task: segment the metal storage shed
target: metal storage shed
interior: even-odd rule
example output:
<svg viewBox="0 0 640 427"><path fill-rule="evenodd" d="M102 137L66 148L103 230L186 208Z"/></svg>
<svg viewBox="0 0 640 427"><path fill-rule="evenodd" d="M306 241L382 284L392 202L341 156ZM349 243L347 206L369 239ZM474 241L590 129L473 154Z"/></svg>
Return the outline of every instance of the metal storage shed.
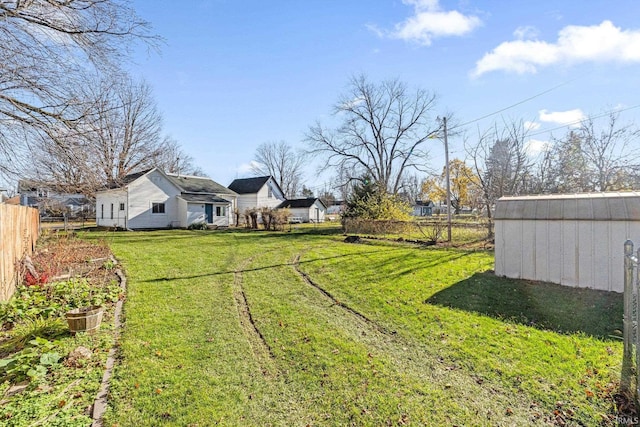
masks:
<svg viewBox="0 0 640 427"><path fill-rule="evenodd" d="M624 242L628 239L640 243L640 192L611 192L607 193L594 193L512 197L505 197L497 200L495 215L495 273L501 276L551 282L569 286L620 292L624 290L623 278Z"/></svg>

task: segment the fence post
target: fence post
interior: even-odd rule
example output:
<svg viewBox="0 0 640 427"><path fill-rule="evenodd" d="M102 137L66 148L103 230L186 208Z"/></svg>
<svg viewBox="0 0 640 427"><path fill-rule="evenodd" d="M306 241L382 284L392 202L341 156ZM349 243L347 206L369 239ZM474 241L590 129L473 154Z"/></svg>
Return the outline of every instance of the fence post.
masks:
<svg viewBox="0 0 640 427"><path fill-rule="evenodd" d="M633 330L632 317L634 293L633 288L634 283L633 276L633 241L627 240L624 244L624 303L623 326L623 337L624 341L623 352L623 359L621 381L621 389L625 392L629 392L631 388L631 383L633 359L633 347L632 343L633 337Z"/></svg>
<svg viewBox="0 0 640 427"><path fill-rule="evenodd" d="M633 290L635 299L633 307L635 310L635 317L632 321L632 327L635 334L632 331L633 341L632 345L635 349L635 354L636 358L635 363L636 383L635 394L634 394L636 405L638 404L638 399L640 396L640 351L638 351L640 338L640 273L638 265L640 261L640 247L637 251L637 255L632 265L632 270Z"/></svg>

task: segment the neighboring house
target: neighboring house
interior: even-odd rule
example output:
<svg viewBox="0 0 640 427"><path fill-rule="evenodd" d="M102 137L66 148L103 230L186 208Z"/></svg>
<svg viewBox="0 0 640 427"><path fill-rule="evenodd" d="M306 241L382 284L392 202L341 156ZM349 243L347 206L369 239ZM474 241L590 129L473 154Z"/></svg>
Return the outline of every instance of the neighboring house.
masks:
<svg viewBox="0 0 640 427"><path fill-rule="evenodd" d="M346 204L344 201L340 200L336 200L329 206L327 206L326 214L329 215L338 215L342 214L345 210L346 208Z"/></svg>
<svg viewBox="0 0 640 427"><path fill-rule="evenodd" d="M5 198L3 201L3 203L13 205L20 205L20 196L19 195L9 198Z"/></svg>
<svg viewBox="0 0 640 427"><path fill-rule="evenodd" d="M264 176L262 177L236 179L227 187L238 194L237 201L237 208L239 213L242 214L248 209L258 208L276 208L286 199L283 192L272 176Z"/></svg>
<svg viewBox="0 0 640 427"><path fill-rule="evenodd" d="M302 222L324 222L327 208L319 198L305 198L301 199L286 200L277 207L280 209L288 209L291 213L290 217Z"/></svg>
<svg viewBox="0 0 640 427"><path fill-rule="evenodd" d="M44 184L29 180L20 180L18 183L18 190L21 205L37 208L42 215L51 215L56 216L64 214L78 215L80 214L93 215L93 203L88 198L81 194L57 192Z"/></svg>
<svg viewBox="0 0 640 427"><path fill-rule="evenodd" d="M169 228L173 227L184 228L194 223L205 222L210 225L221 226L233 225L233 210L236 204L237 193L208 178L201 177L167 174L157 168L126 176L122 187L96 192L96 221L98 226L116 227L136 229Z"/></svg>
<svg viewBox="0 0 640 427"><path fill-rule="evenodd" d="M412 206L412 216L429 216L433 215L434 202L430 201L422 201L416 200Z"/></svg>

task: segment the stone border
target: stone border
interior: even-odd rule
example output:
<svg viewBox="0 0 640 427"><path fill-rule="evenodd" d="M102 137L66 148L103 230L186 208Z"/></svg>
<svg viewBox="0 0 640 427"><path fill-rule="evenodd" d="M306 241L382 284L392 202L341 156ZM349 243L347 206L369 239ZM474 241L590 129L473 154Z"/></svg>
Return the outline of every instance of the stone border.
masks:
<svg viewBox="0 0 640 427"><path fill-rule="evenodd" d="M122 326L122 318L123 299L119 299L116 303L114 314L114 345L109 351L106 363L106 367L101 384L100 388L96 396L93 406L92 416L93 420L92 427L103 427L103 417L106 411L108 402L107 398L111 379L116 359L116 355L120 330ZM120 286L126 296L126 275L118 268L114 271L120 281ZM111 255L111 260L117 265L117 260Z"/></svg>

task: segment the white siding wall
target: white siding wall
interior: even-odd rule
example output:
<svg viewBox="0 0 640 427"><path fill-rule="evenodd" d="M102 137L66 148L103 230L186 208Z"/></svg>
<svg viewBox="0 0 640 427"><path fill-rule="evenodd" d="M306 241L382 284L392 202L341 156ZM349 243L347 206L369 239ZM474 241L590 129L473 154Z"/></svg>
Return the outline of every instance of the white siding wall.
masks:
<svg viewBox="0 0 640 427"><path fill-rule="evenodd" d="M116 227L127 228L127 221L126 217L127 213L127 202L126 191L122 190L111 190L113 191L100 192L96 194L96 225L106 227ZM120 210L120 203L124 203L125 210Z"/></svg>
<svg viewBox="0 0 640 427"><path fill-rule="evenodd" d="M258 207L257 206L257 194L243 194L238 196L237 201L238 210L242 216L247 209Z"/></svg>
<svg viewBox="0 0 640 427"><path fill-rule="evenodd" d="M311 207L307 208L289 208L292 217L301 217L303 222L309 222L314 221L324 222L325 218L325 209L320 203L316 201ZM316 217L316 209L318 209L318 214Z"/></svg>
<svg viewBox="0 0 640 427"><path fill-rule="evenodd" d="M260 208L263 207L275 208L284 200L284 196L274 186L270 179L260 190L257 194L256 206ZM269 197L269 189L271 189L271 197Z"/></svg>
<svg viewBox="0 0 640 427"><path fill-rule="evenodd" d="M599 193L563 195L508 197L499 200L496 206L495 265L496 274L509 277L552 282L568 286L623 292L624 242L630 238L636 245L640 245L640 192L621 192L617 193Z"/></svg>
<svg viewBox="0 0 640 427"><path fill-rule="evenodd" d="M229 226L230 222L229 221L229 208L228 206L220 205L221 204L215 205L214 203L213 208L213 224L217 226L224 227L225 227ZM219 216L215 215L217 214L217 207L224 208L224 215Z"/></svg>
<svg viewBox="0 0 640 427"><path fill-rule="evenodd" d="M177 219L179 223L179 227L186 228L190 224L189 219L189 205L183 198L178 198L177 201L178 216Z"/></svg>
<svg viewBox="0 0 640 427"><path fill-rule="evenodd" d="M129 184L129 217L128 226L133 229L140 228L163 228L171 226L180 227L180 218L178 214L179 208L177 197L181 192L159 172L154 171ZM165 203L165 214L153 214L151 209L154 202L157 203Z"/></svg>
<svg viewBox="0 0 640 427"><path fill-rule="evenodd" d="M205 205L197 203L187 203L187 215L186 222L184 228L193 223L206 221Z"/></svg>

